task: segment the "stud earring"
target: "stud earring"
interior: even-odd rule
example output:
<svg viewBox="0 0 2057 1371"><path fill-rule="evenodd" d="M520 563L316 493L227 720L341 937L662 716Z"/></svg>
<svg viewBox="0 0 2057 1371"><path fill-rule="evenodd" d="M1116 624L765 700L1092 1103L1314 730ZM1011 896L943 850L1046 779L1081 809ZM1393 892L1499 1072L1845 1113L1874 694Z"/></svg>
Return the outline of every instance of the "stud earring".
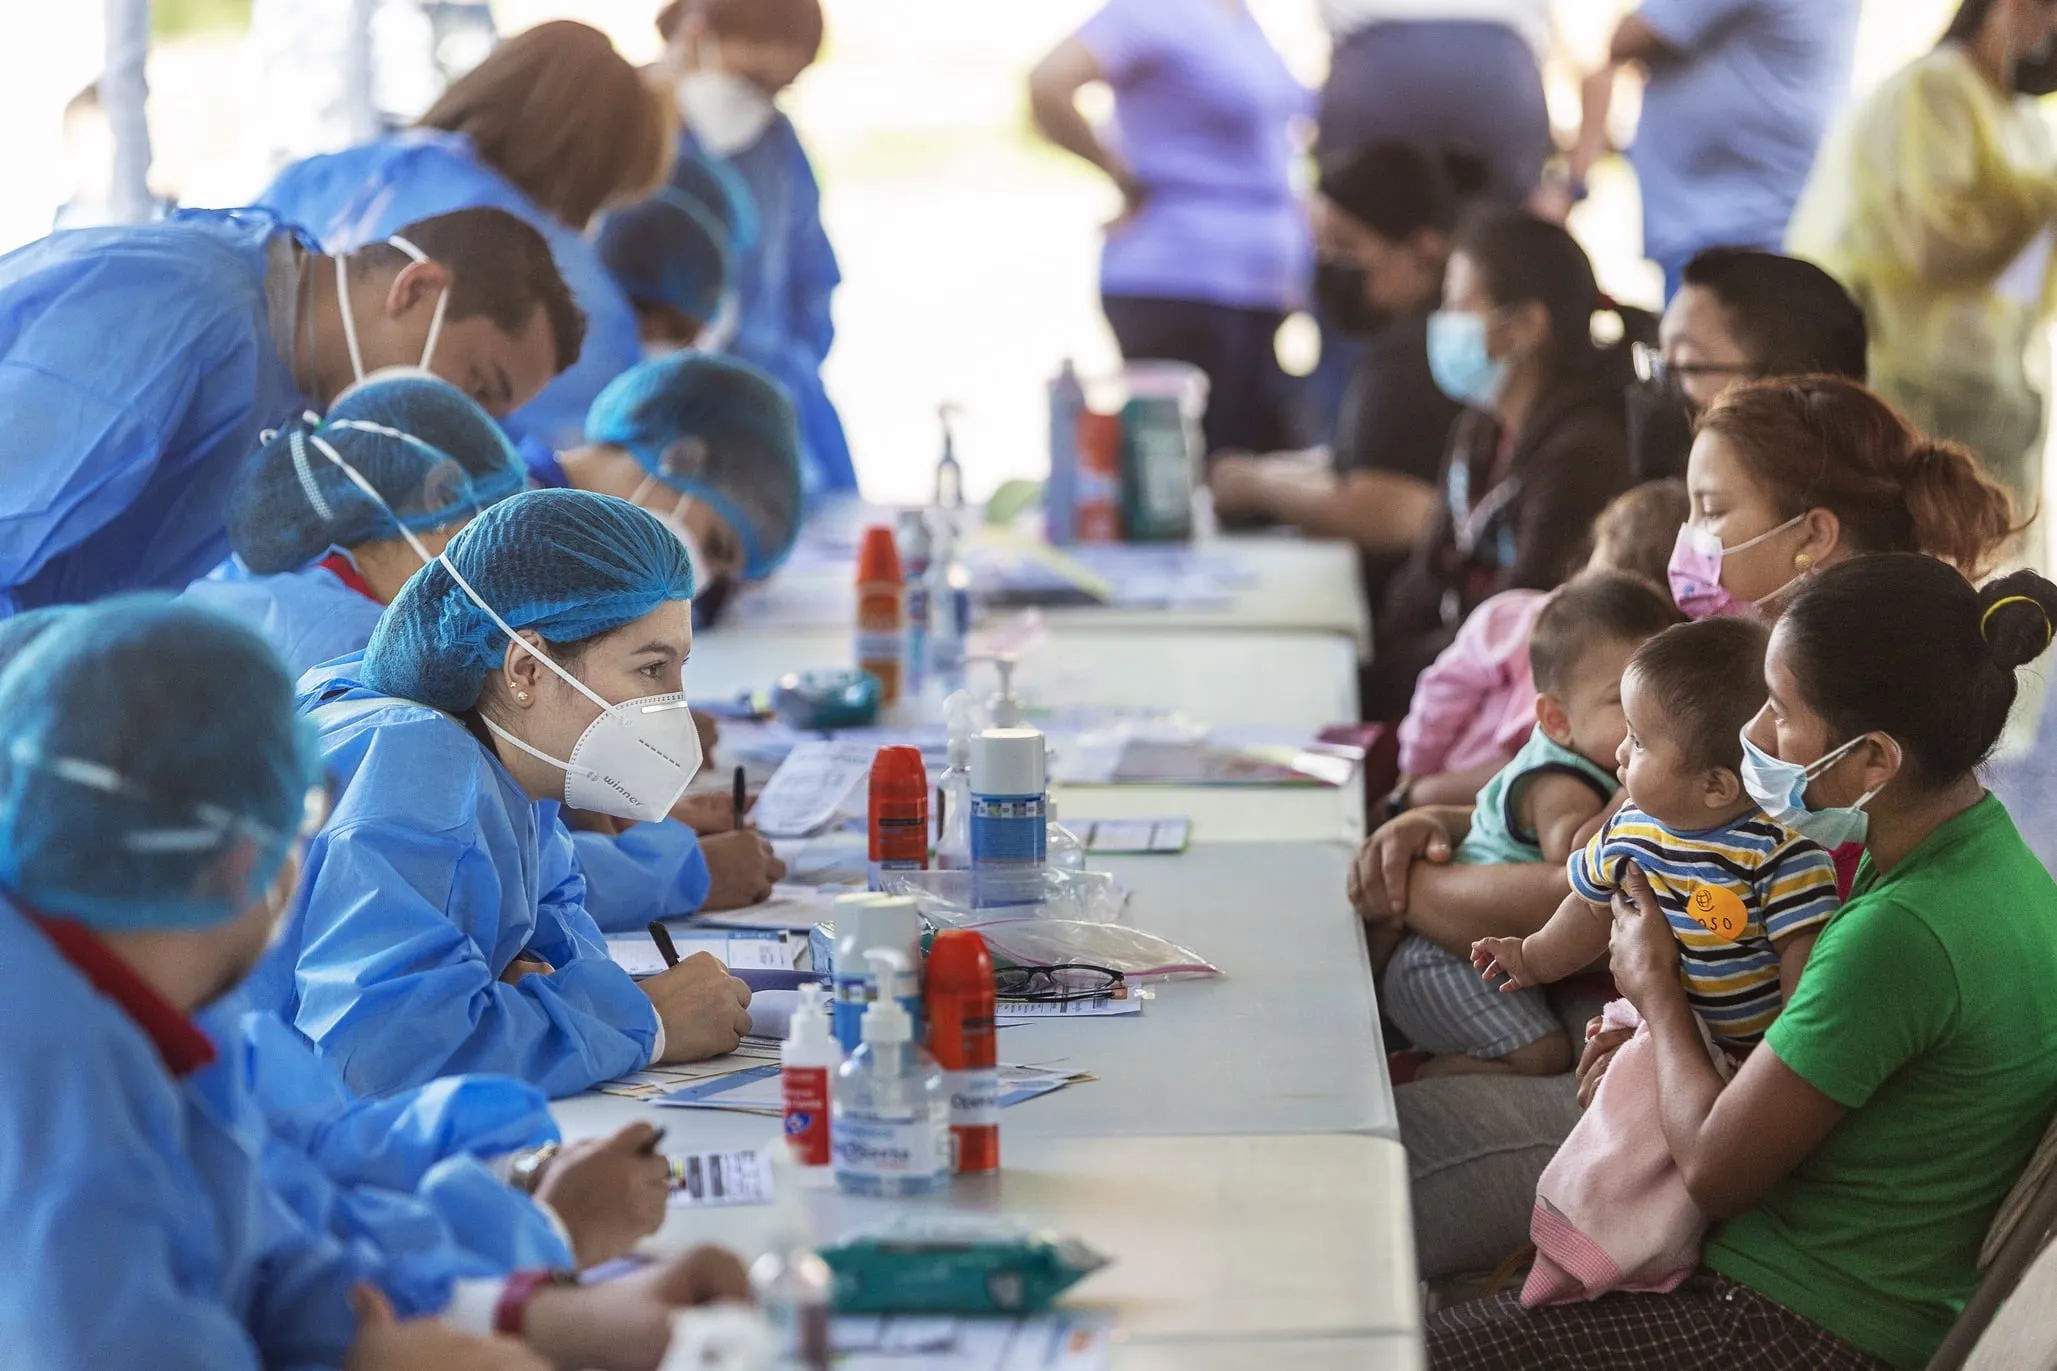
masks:
<svg viewBox="0 0 2057 1371"><path fill-rule="evenodd" d="M525 691L516 691L516 697L519 703L526 705L531 702L531 696L529 692Z"/></svg>
<svg viewBox="0 0 2057 1371"><path fill-rule="evenodd" d="M1803 574L1811 569L1814 559L1808 554L1803 553L1795 555L1794 562L1796 571Z"/></svg>

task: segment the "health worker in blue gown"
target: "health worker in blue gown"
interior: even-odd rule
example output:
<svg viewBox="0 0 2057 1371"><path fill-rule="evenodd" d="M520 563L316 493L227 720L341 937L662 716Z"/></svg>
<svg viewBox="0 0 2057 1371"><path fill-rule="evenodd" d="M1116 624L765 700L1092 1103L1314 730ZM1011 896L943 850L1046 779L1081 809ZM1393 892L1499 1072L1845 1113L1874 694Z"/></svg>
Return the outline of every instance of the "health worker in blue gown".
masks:
<svg viewBox="0 0 2057 1371"><path fill-rule="evenodd" d="M613 962L585 904L586 885L567 834L538 811L545 800L639 822L668 815L701 763L699 739L680 687L690 640L691 569L684 547L658 518L624 501L571 490L516 494L480 514L399 591L362 655L316 669L300 681L301 699L337 787L334 821L309 847L306 871L279 944L251 980L252 1001L295 1024L361 1093L385 1093L459 1071L513 1074L557 1097L660 1061L693 1060L733 1050L748 1027L748 989L705 954L639 984Z"/></svg>
<svg viewBox="0 0 2057 1371"><path fill-rule="evenodd" d="M608 214L600 223L596 240L598 254L635 311L646 358L690 346L718 352L733 329L735 302L731 276L732 236L710 209L669 185L647 199Z"/></svg>
<svg viewBox="0 0 2057 1371"><path fill-rule="evenodd" d="M280 654L296 678L312 667L362 651L386 606L409 578L476 514L525 487L526 469L499 425L461 393L436 378L409 374L374 379L341 397L325 417L307 416L280 429L249 462L229 509L228 528L235 555L186 590L185 597L231 615L259 631Z"/></svg>
<svg viewBox="0 0 2057 1371"><path fill-rule="evenodd" d="M585 444L558 455L559 483L628 500L657 515L685 549L694 573L696 626L700 599L740 583L765 580L784 562L798 536L803 509L794 408L775 382L745 362L686 350L645 362L610 384L589 414ZM760 902L787 872L767 841L754 830L736 828L728 790L695 791L664 821L621 828L603 816L569 815L588 888L587 907L603 930L635 933L654 919L686 909L723 910Z"/></svg>
<svg viewBox="0 0 2057 1371"><path fill-rule="evenodd" d="M584 234L603 208L641 199L661 184L671 162L673 119L602 33L581 23L557 21L537 26L503 43L474 69L454 82L416 125L386 138L294 163L261 195L260 202L313 233L325 250L345 250L380 239L406 220L466 207L491 206L515 215L542 234L589 323L578 361L511 416L510 429L518 440L550 449L578 443L587 408L607 382L641 358L635 313Z"/></svg>
<svg viewBox="0 0 2057 1371"><path fill-rule="evenodd" d="M151 597L126 597L65 613L0 670L0 951L20 980L0 1006L9 1051L0 1063L0 1220L20 1250L36 1253L0 1285L0 1347L39 1371L145 1366L169 1371L350 1366L375 1371L443 1365L534 1371L546 1363L511 1345L492 1350L439 1322L392 1323L392 1309L486 1327L476 1311L527 1298L525 1325L538 1350L557 1364L655 1366L673 1307L708 1297L706 1274L674 1263L614 1298L505 1280L506 1266L454 1240L432 1186L422 1195L363 1184L344 1197L307 1149L274 1132L247 1087L240 1042L211 1039L237 985L269 944L298 871L297 848L322 811L319 756L276 658L249 631L208 612ZM474 1166L468 1184L483 1197L491 1180ZM468 1181L450 1171L445 1202Z"/></svg>
<svg viewBox="0 0 2057 1371"><path fill-rule="evenodd" d="M749 190L755 222L755 241L736 252L737 327L725 350L763 369L787 389L798 411L806 488L810 502L855 492L858 484L842 422L824 386L820 370L834 340L831 298L841 279L836 256L821 222L819 182L793 125L773 102L819 55L824 24L818 0L682 0L665 9L659 20L677 76L675 93L684 127L673 185L687 191L702 180L697 162L708 155L727 162Z"/></svg>
<svg viewBox="0 0 2057 1371"><path fill-rule="evenodd" d="M431 367L497 415L512 412L578 356L581 324L540 236L519 221L497 211L398 219L347 257L325 258L296 233L264 213L191 211L148 225L60 232L0 258L0 405L10 436L0 447L0 616L41 605L84 602L124 589L181 589L229 554L223 516L242 465L262 432L329 401L368 371L399 365Z"/></svg>

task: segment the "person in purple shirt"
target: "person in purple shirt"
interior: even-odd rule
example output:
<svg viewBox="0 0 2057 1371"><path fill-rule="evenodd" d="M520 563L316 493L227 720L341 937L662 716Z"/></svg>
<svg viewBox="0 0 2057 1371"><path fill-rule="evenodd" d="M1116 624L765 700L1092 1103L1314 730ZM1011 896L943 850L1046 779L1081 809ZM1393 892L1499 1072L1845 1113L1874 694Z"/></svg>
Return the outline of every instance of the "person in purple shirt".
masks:
<svg viewBox="0 0 2057 1371"><path fill-rule="evenodd" d="M1777 252L1833 112L1842 104L1850 84L1861 0L1645 0L1614 29L1606 62L1584 82L1581 130L1566 165L1574 189L1582 186L1594 162L1605 151L1615 73L1623 65L1638 65L1647 75L1637 132L1628 154L1639 182L1644 220L1644 255L1663 268L1666 300L1678 292L1685 263L1706 247L1733 246Z"/></svg>
<svg viewBox="0 0 2057 1371"><path fill-rule="evenodd" d="M1274 356L1273 337L1288 311L1298 307L1310 272L1312 252L1307 217L1290 184L1297 121L1312 110L1310 93L1293 77L1242 0L1108 0L1093 17L1042 60L1030 77L1031 112L1044 136L1105 172L1123 194L1124 210L1106 232L1101 271L1102 305L1125 358L1183 360L1205 371L1211 390L1205 426L1208 449L1266 452L1292 446L1289 381ZM1096 132L1075 106L1079 88L1103 81L1114 91L1115 111L1110 127Z"/></svg>

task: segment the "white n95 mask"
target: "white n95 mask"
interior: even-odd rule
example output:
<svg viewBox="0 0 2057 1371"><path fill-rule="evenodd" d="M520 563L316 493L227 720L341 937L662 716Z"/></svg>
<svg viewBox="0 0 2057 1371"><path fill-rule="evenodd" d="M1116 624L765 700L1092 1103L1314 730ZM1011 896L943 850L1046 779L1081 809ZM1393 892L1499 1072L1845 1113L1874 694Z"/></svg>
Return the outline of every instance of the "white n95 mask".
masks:
<svg viewBox="0 0 2057 1371"><path fill-rule="evenodd" d="M1740 775L1749 797L1774 821L1830 850L1864 840L1868 832L1868 814L1863 809L1883 787L1868 791L1849 806L1809 808L1804 797L1809 785L1871 735L1861 734L1807 765L1786 761L1763 751L1746 736L1741 737L1744 754Z"/></svg>
<svg viewBox="0 0 2057 1371"><path fill-rule="evenodd" d="M705 150L716 157L727 158L755 143L772 121L776 109L771 99L761 88L746 79L708 64L681 76L675 88L678 109L689 131ZM711 64L715 59L710 49L702 60Z"/></svg>
<svg viewBox="0 0 2057 1371"><path fill-rule="evenodd" d="M568 760L561 760L528 744L487 719L484 724L496 736L526 754L566 772L564 801L568 806L640 822L655 822L666 818L702 765L704 751L684 692L647 696L612 705L516 632L477 594L445 554L436 558L464 593L519 647L600 708L600 715L583 731Z"/></svg>

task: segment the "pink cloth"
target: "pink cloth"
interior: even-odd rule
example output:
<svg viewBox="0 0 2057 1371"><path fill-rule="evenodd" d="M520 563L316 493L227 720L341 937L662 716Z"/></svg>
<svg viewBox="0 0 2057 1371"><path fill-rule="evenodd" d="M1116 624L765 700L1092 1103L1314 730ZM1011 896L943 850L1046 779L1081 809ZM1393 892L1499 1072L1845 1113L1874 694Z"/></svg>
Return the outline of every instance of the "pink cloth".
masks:
<svg viewBox="0 0 2057 1371"><path fill-rule="evenodd" d="M1635 1029L1604 1073L1593 1101L1541 1176L1530 1230L1538 1255L1519 1298L1525 1307L1586 1301L1611 1291L1669 1292L1697 1268L1707 1221L1693 1203L1662 1134L1655 1051L1648 1027L1627 999L1611 1001L1602 1012L1603 1027ZM1730 1063L1709 1044L1710 1055L1726 1078Z"/></svg>
<svg viewBox="0 0 2057 1371"><path fill-rule="evenodd" d="M1549 595L1540 591L1516 588L1483 600L1461 626L1453 642L1419 678L1398 735L1402 773L1411 778L1510 760L1529 737L1536 721L1534 687L1527 650L1531 629Z"/></svg>

